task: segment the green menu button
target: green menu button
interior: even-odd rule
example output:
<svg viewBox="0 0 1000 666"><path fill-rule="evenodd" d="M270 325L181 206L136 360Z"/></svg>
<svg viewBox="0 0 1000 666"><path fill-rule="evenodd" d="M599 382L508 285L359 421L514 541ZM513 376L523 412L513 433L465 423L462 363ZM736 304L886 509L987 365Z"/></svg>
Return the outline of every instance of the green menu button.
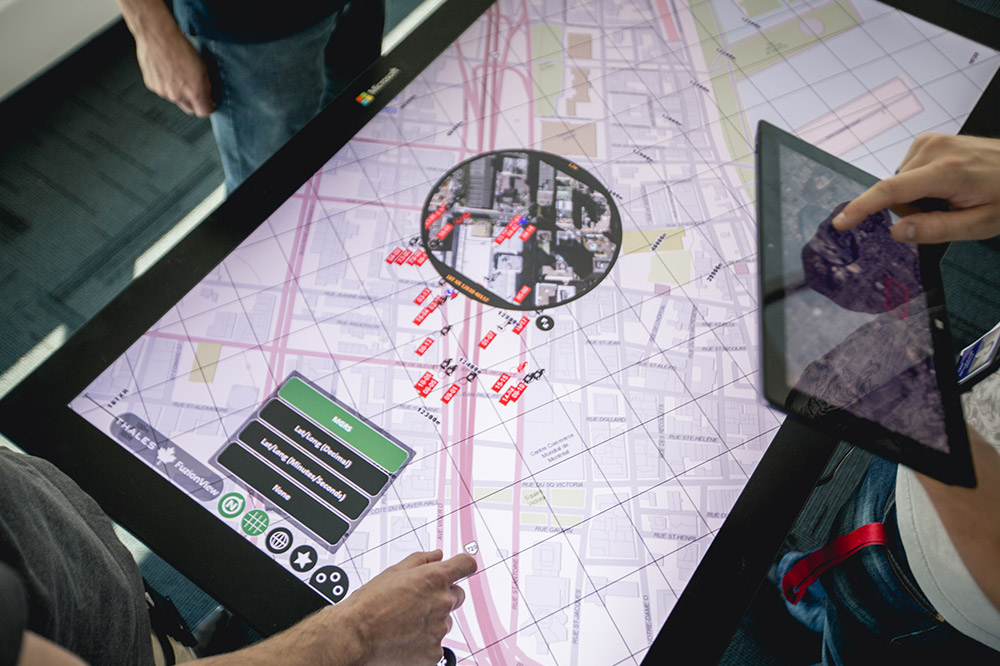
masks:
<svg viewBox="0 0 1000 666"><path fill-rule="evenodd" d="M395 474L407 462L410 452L393 442L383 434L374 429L299 378L292 375L281 388L278 393L279 397L315 422L389 472Z"/></svg>

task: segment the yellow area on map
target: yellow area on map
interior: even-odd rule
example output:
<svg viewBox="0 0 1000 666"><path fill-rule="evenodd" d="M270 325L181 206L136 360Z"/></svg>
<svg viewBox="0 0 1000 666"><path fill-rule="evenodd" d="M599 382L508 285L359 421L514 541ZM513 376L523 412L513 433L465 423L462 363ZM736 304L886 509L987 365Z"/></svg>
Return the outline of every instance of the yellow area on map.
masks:
<svg viewBox="0 0 1000 666"><path fill-rule="evenodd" d="M671 285L680 285L691 281L692 263L692 256L689 250L657 252L651 258L648 281L652 283Z"/></svg>
<svg viewBox="0 0 1000 666"><path fill-rule="evenodd" d="M622 237L621 255L626 256L634 253L652 251L652 245L658 241L656 252L683 250L683 243L686 233L683 227L650 229L643 231L629 231L623 232Z"/></svg>
<svg viewBox="0 0 1000 666"><path fill-rule="evenodd" d="M521 524L542 525L547 525L547 518L546 514L523 512L518 516L518 520Z"/></svg>
<svg viewBox="0 0 1000 666"><path fill-rule="evenodd" d="M527 505L532 506L545 504L545 494L542 490L535 488L522 488L522 495L521 499L522 505Z"/></svg>
<svg viewBox="0 0 1000 666"><path fill-rule="evenodd" d="M553 518L553 522L561 528L566 529L573 527L583 522L581 517L577 516L555 515Z"/></svg>
<svg viewBox="0 0 1000 666"><path fill-rule="evenodd" d="M559 155L584 155L590 157L597 157L597 129L595 123L569 123L559 120L541 120L542 150Z"/></svg>
<svg viewBox="0 0 1000 666"><path fill-rule="evenodd" d="M584 508L586 497L584 488L557 488L549 491L549 502L554 506L576 508Z"/></svg>
<svg viewBox="0 0 1000 666"><path fill-rule="evenodd" d="M212 383L214 380L218 362L221 354L222 345L218 343L199 342L196 347L194 359L190 376L190 382L205 383Z"/></svg>
<svg viewBox="0 0 1000 666"><path fill-rule="evenodd" d="M586 499L584 488L575 488L553 489L545 491L538 488L526 487L521 489L521 505L523 509L530 510L533 506L538 510L545 509L547 504L567 508L584 508ZM477 486L473 492L474 500L500 504L511 505L514 497L514 488L506 488L502 489L495 487Z"/></svg>
<svg viewBox="0 0 1000 666"><path fill-rule="evenodd" d="M589 69L577 68L571 68L570 72L572 95L567 101L567 115L572 116L577 116L577 103L591 102L590 91L592 87L589 80Z"/></svg>
<svg viewBox="0 0 1000 666"><path fill-rule="evenodd" d="M513 489L509 488L501 490L495 488L478 486L474 488L473 496L475 501L484 501L494 503L508 504L513 504Z"/></svg>
<svg viewBox="0 0 1000 666"><path fill-rule="evenodd" d="M696 19L695 23L706 64L716 63L711 80L715 100L721 117L735 117L745 112L737 86L741 80L817 43L859 25L861 18L851 3L845 0L832 1L789 20L767 28L752 37L732 44L722 44L717 37L722 31L709 2L696 4L689 9ZM738 125L730 122L722 122L721 129L731 155L740 156L746 153L745 147L748 141L753 145L753 137L744 137ZM760 16L770 5L767 0L742 0L741 5L750 17ZM748 186L755 182L752 169L737 169L744 186ZM719 51L726 51L734 56L737 67L730 66L726 57ZM753 153L742 158L742 164L753 168Z"/></svg>
<svg viewBox="0 0 1000 666"><path fill-rule="evenodd" d="M737 4L741 6L746 14L751 19L781 8L781 4L780 0L740 0Z"/></svg>
<svg viewBox="0 0 1000 666"><path fill-rule="evenodd" d="M592 58L592 40L590 35L583 33L568 33L568 45L567 50L570 57L574 59L588 59Z"/></svg>
<svg viewBox="0 0 1000 666"><path fill-rule="evenodd" d="M681 285L690 281L692 272L692 256L690 250L685 250L683 242L687 232L681 227L622 232L621 258L635 257L635 261L649 261L648 282L666 285ZM656 244L656 250L651 249ZM641 264L638 269L642 271Z"/></svg>
<svg viewBox="0 0 1000 666"><path fill-rule="evenodd" d="M736 61L744 75L750 75L816 43L860 24L859 17L836 2L832 2L767 29L752 37L730 45L727 50L736 57Z"/></svg>
<svg viewBox="0 0 1000 666"><path fill-rule="evenodd" d="M535 24L531 26L532 78L534 83L535 115L546 116L556 116L556 97L563 91L563 48L562 44L563 30L562 26L551 26L547 24Z"/></svg>

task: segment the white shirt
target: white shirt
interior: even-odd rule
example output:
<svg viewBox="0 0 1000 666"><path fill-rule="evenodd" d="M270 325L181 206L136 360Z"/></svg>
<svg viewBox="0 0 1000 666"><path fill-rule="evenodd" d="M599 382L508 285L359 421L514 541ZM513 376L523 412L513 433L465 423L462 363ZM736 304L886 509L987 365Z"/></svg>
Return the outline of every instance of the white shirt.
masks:
<svg viewBox="0 0 1000 666"><path fill-rule="evenodd" d="M1000 613L981 591L962 561L926 492L911 470L900 464L897 475L896 494L898 529L907 559L916 581L927 598L944 619L962 633L996 650L1000 650ZM983 435L985 439L1000 450L1000 371L976 385L972 392L963 395L963 407L966 422Z"/></svg>

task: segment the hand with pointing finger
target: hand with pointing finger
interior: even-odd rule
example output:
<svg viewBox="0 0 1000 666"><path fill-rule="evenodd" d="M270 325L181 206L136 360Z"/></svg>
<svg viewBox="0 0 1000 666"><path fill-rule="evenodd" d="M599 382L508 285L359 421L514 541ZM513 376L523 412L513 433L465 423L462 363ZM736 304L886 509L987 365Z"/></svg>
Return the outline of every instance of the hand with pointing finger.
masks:
<svg viewBox="0 0 1000 666"><path fill-rule="evenodd" d="M465 593L456 583L476 572L476 560L464 552L445 561L440 550L429 552L416 552L376 576L339 604L327 606L288 629L264 641L238 651L188 662L206 666L263 666L273 664L288 666L434 666L443 658L442 641L452 626L451 613L463 604Z"/></svg>
<svg viewBox="0 0 1000 666"><path fill-rule="evenodd" d="M892 228L892 237L899 241L923 243L938 243L956 240L981 240L1000 234L1000 140L979 137L923 134L914 141L896 175L881 181L849 203L833 221L834 228L844 231L855 227L869 215L885 208L890 208L902 217ZM908 204L923 198L944 199L948 204L948 210L923 212Z"/></svg>
<svg viewBox="0 0 1000 666"><path fill-rule="evenodd" d="M442 551L414 553L374 578L338 606L338 610L352 617L366 654L365 664L423 664L434 666L442 657L441 642L452 626L451 613L464 603L465 593L456 583L474 573L477 567L476 560L465 552L442 562Z"/></svg>

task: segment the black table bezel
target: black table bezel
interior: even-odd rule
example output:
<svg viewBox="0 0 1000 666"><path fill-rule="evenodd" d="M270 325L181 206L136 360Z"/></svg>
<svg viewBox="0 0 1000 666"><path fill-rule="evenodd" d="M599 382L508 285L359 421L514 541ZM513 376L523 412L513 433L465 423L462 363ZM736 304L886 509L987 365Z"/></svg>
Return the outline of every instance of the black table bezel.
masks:
<svg viewBox="0 0 1000 666"><path fill-rule="evenodd" d="M114 519L195 583L267 635L279 631L324 605L322 599L202 508L134 456L110 440L66 405L157 321L162 314L193 287L384 106L492 4L492 0L447 0L391 53L375 62L336 100L233 193L230 198L155 265L138 278L0 402L0 431L28 452L51 460L88 491ZM836 444L836 438L789 419L780 429L646 655L643 664L680 659L686 664L717 663ZM1000 87L995 80L976 109L980 127L992 129ZM401 70L368 107L358 106L353 97L390 73L393 67ZM950 23L947 10L939 6L930 9L934 22ZM961 34L977 37L979 32L956 29ZM986 44L1000 32L978 38ZM247 585L247 571L254 571L253 584ZM990 108L982 112L987 96Z"/></svg>

